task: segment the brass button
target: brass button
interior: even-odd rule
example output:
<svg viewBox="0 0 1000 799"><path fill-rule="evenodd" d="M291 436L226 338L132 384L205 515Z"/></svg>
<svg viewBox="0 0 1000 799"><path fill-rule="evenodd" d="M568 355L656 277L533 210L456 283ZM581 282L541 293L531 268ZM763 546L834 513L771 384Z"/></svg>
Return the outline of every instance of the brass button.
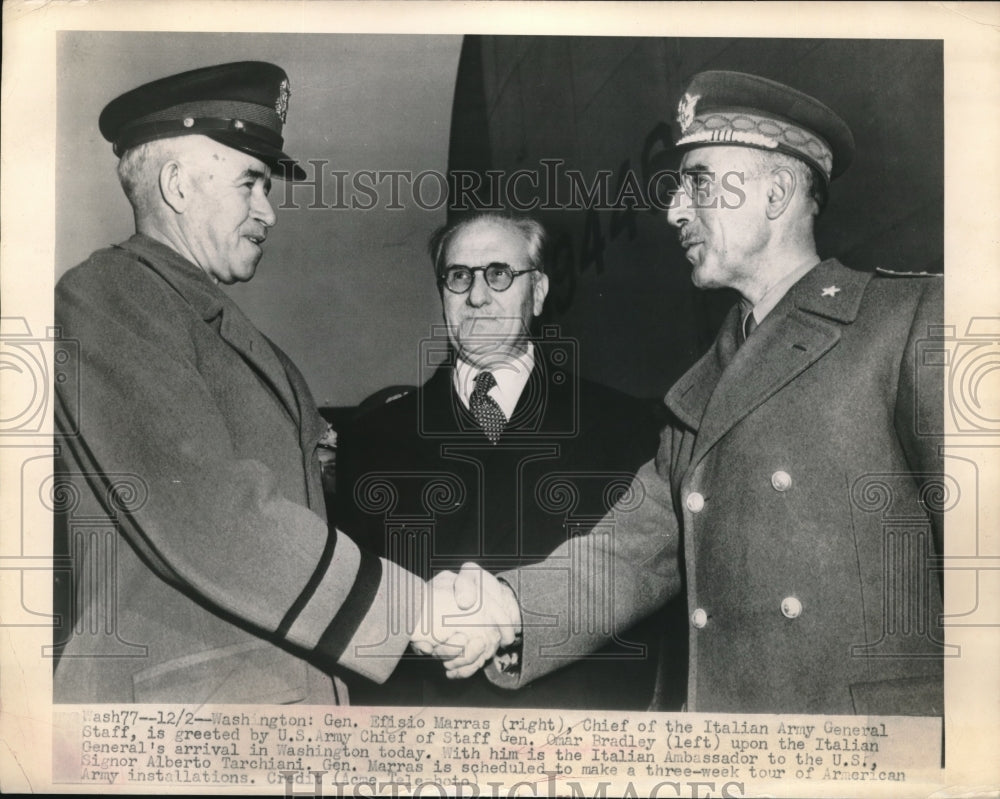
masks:
<svg viewBox="0 0 1000 799"><path fill-rule="evenodd" d="M781 603L781 612L786 618L793 619L798 617L802 611L802 605L800 600L792 595L783 599Z"/></svg>
<svg viewBox="0 0 1000 799"><path fill-rule="evenodd" d="M771 477L771 483L774 489L780 492L788 491L792 484L792 478L786 471L778 470L773 473Z"/></svg>
<svg viewBox="0 0 1000 799"><path fill-rule="evenodd" d="M694 627L698 629L704 628L707 624L708 619L707 612L702 608L697 608L691 615L691 622Z"/></svg>
<svg viewBox="0 0 1000 799"><path fill-rule="evenodd" d="M188 117L183 119L182 123L184 127L189 128L193 127L195 122L193 118Z"/></svg>
<svg viewBox="0 0 1000 799"><path fill-rule="evenodd" d="M697 492L692 492L686 498L685 502L687 509L693 513L698 513L704 508L705 502L703 495Z"/></svg>

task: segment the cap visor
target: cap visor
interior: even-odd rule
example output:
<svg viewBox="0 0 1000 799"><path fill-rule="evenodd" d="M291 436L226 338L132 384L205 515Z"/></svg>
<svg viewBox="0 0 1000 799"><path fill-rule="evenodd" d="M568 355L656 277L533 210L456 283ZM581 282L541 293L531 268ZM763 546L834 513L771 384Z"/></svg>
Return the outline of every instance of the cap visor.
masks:
<svg viewBox="0 0 1000 799"><path fill-rule="evenodd" d="M213 132L205 135L220 143L256 157L270 167L274 176L291 181L304 181L308 177L305 171L293 158L282 151L259 140L250 139L244 134L239 133Z"/></svg>

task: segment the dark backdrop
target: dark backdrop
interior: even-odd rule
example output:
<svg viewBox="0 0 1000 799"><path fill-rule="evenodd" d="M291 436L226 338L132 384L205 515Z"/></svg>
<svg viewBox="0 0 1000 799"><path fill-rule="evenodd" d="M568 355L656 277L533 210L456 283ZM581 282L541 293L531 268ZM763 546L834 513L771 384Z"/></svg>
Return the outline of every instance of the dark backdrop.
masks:
<svg viewBox="0 0 1000 799"><path fill-rule="evenodd" d="M452 170L499 170L509 175L518 168L545 174L543 159L559 159L592 181L599 170L609 170L612 193L630 170L641 178L668 149L677 101L692 74L709 68L751 72L791 85L820 99L843 116L854 132L858 154L848 171L832 184L830 201L816 228L820 256L837 257L852 268L870 270L878 266L904 271L943 271L943 50L941 41L871 40L467 36L462 47L452 121L449 166ZM706 350L732 298L731 293L694 290L689 279L690 269L661 211L541 210L540 215L560 244L545 318L579 341L581 369L587 376L640 396L659 396Z"/></svg>

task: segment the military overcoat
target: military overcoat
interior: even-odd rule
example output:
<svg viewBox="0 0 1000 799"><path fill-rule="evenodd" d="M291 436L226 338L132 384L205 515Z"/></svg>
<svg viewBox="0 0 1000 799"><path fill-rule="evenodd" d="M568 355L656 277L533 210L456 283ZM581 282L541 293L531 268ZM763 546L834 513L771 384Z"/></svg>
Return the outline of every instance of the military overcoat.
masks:
<svg viewBox="0 0 1000 799"><path fill-rule="evenodd" d="M100 251L59 280L54 315L62 337L78 346L78 356L61 371L68 379L56 382L58 443L68 471L62 479L74 580L73 634L60 656L54 679L57 702L344 702L329 673L338 664L379 680L387 678L405 648L421 582L327 527L316 446L327 429L300 374L288 359L257 330L235 304L202 270L152 238L139 234L119 246Z"/></svg>
<svg viewBox="0 0 1000 799"><path fill-rule="evenodd" d="M600 635L572 632L575 615L606 607L619 624L628 624L679 590L686 591L690 626L688 709L693 711L934 714L942 713L941 546L943 388L938 370L927 370L922 353L940 331L943 283L939 277L892 277L853 271L832 260L819 264L792 287L742 347L737 348L737 308L732 310L711 350L670 389L665 401L675 420L663 430L658 458L640 471L629 498L610 513L604 526L611 533L569 541L542 564L506 573L525 611L524 660L520 674L490 674L498 683L516 687L600 644ZM606 569L615 576L610 583L590 576Z"/></svg>

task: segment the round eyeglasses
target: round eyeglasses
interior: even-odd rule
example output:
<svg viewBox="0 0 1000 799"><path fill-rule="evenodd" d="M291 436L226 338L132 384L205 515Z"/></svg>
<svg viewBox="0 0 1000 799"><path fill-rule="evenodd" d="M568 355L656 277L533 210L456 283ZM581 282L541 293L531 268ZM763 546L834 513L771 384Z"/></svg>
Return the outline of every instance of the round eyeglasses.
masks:
<svg viewBox="0 0 1000 799"><path fill-rule="evenodd" d="M451 292L458 294L467 293L472 287L476 272L482 272L489 288L495 291L501 292L507 290L511 285L515 277L531 272L540 270L534 268L515 270L505 263L495 262L482 267L472 267L461 265L455 265L447 267L437 281Z"/></svg>

